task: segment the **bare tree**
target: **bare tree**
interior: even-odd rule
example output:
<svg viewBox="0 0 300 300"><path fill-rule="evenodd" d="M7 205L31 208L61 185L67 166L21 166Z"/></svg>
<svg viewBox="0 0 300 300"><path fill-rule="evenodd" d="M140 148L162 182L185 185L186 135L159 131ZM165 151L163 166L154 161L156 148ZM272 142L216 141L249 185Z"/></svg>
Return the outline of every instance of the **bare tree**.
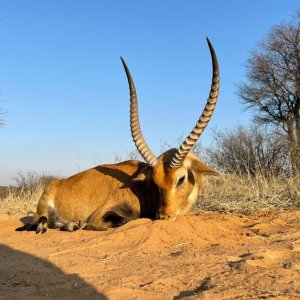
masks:
<svg viewBox="0 0 300 300"><path fill-rule="evenodd" d="M238 89L238 94L248 109L252 109L255 113L255 120L263 124L274 125L285 134L286 139L292 164L295 172L300 172L300 68L300 9L291 22L285 23L272 27L265 39L258 44L257 49L253 51L246 63L246 67L247 71L246 75L247 79L247 83L241 83Z"/></svg>
<svg viewBox="0 0 300 300"><path fill-rule="evenodd" d="M207 152L205 148L200 141L196 141L198 142L193 146L192 151L195 154L202 160L200 161L206 162L208 161L206 155L207 157ZM182 133L175 141L175 146L171 144L164 140L161 140L160 143L161 152L167 151L167 150L172 148L173 147L179 147L184 141L185 135Z"/></svg>
<svg viewBox="0 0 300 300"><path fill-rule="evenodd" d="M214 131L214 146L210 147L206 149L209 164L216 169L226 173L245 174L253 176L258 175L262 175L266 177L285 175L289 170L290 165L287 156L286 145L281 136L275 134L271 134L265 130L254 125L250 126L252 127L246 129L245 127L241 126L229 131Z"/></svg>
<svg viewBox="0 0 300 300"><path fill-rule="evenodd" d="M59 179L59 177L50 175L40 175L34 171L32 172L28 171L30 172L24 173L18 173L14 180L16 184L15 183L15 188L21 192L24 191L28 191L32 195L39 185L40 186L45 187L49 185L53 180Z"/></svg>
<svg viewBox="0 0 300 300"><path fill-rule="evenodd" d="M119 154L115 154L114 159L114 163L119 163L125 160L141 160L142 158L140 154L137 150L132 150L128 152L127 153L125 156L123 156Z"/></svg>

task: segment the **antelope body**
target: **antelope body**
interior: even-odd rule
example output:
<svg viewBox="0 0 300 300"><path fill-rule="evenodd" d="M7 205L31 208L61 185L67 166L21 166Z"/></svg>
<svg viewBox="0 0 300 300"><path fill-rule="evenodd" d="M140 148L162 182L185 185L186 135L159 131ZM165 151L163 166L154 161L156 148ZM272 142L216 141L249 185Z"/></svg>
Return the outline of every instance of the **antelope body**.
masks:
<svg viewBox="0 0 300 300"><path fill-rule="evenodd" d="M45 190L39 201L34 224L28 224L16 230L34 230L38 233L45 233L48 227L71 231L80 228L94 230L101 230L122 225L130 220L142 217L173 220L179 215L185 214L191 207L199 196L202 183L203 175L217 175L217 173L202 162L190 151L207 125L213 113L217 100L219 88L219 71L217 59L212 45L207 38L212 59L213 73L211 88L205 109L190 134L178 149L170 149L157 157L153 154L143 138L139 123L137 96L131 75L123 59L121 58L128 79L130 94L130 117L131 133L137 149L146 162L130 160L115 164L102 165L79 173L66 179L57 180L51 183Z"/></svg>

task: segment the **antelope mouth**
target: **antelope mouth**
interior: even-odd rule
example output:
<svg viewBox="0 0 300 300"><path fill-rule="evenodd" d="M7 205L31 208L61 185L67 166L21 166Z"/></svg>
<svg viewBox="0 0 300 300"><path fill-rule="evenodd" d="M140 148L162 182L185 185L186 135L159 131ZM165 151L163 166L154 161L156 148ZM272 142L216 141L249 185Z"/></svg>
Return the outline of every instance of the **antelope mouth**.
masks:
<svg viewBox="0 0 300 300"><path fill-rule="evenodd" d="M173 214L162 214L158 211L156 215L156 219L159 220L167 220L172 222L176 220L178 216L180 211L178 210L175 215Z"/></svg>

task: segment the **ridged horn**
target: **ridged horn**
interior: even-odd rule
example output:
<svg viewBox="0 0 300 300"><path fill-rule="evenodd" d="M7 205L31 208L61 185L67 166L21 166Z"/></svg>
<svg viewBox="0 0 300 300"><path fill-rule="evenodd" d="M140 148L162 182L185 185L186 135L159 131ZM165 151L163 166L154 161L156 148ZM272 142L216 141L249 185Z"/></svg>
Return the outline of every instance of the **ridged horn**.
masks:
<svg viewBox="0 0 300 300"><path fill-rule="evenodd" d="M134 142L138 150L141 155L150 166L154 167L158 164L158 160L152 152L145 141L141 131L138 112L138 105L137 96L135 88L134 83L129 70L125 62L121 56L121 60L125 70L129 86L130 94L130 122L131 134Z"/></svg>
<svg viewBox="0 0 300 300"><path fill-rule="evenodd" d="M208 38L207 37L207 41L209 48L212 60L213 74L211 87L207 103L202 113L195 126L188 136L182 144L177 150L171 160L169 166L172 168L177 168L181 166L186 156L195 144L201 135L210 120L215 108L219 91L219 68L217 58L213 47Z"/></svg>

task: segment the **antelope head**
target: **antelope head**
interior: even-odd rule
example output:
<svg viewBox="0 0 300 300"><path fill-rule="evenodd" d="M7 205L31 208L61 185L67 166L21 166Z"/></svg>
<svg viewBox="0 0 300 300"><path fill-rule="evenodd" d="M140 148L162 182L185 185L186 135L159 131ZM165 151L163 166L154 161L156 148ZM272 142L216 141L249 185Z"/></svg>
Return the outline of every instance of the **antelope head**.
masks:
<svg viewBox="0 0 300 300"><path fill-rule="evenodd" d="M178 149L171 149L156 157L148 146L141 132L138 113L138 105L136 92L133 80L125 61L121 58L127 76L130 93L130 124L132 137L139 152L147 163L147 165L133 181L154 182L158 189L160 194L159 209L157 213L157 218L162 219L175 220L177 216L186 213L198 198L202 183L202 175L217 175L218 173L213 170L198 159L199 158L190 151L201 135L210 120L215 108L219 91L219 70L217 58L213 47L208 39L207 40L212 60L213 73L211 87L207 102L203 111L195 126L187 137Z"/></svg>

